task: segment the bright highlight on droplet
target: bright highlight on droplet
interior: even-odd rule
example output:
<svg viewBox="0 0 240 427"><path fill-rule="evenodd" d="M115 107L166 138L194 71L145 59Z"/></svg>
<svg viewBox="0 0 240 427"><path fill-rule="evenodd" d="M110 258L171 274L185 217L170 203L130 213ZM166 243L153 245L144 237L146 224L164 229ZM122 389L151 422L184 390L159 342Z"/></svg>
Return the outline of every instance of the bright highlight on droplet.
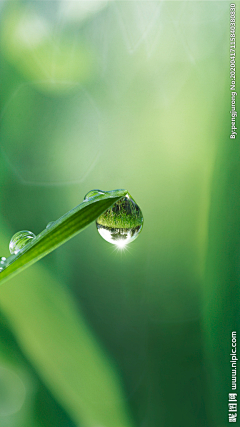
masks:
<svg viewBox="0 0 240 427"><path fill-rule="evenodd" d="M127 244L126 241L121 241L121 240L117 242L116 241L116 245L119 249L123 249Z"/></svg>
<svg viewBox="0 0 240 427"><path fill-rule="evenodd" d="M140 208L128 193L127 195L114 204L112 207L105 212L97 219L96 224L97 229L102 238L108 242L117 246L117 247L122 249L128 244L135 240L139 235L142 230L143 226L143 216L142 212Z"/></svg>
<svg viewBox="0 0 240 427"><path fill-rule="evenodd" d="M33 239L36 237L35 234L30 231L26 230L24 230L16 233L12 238L9 245L9 250L11 254L16 254L28 243Z"/></svg>

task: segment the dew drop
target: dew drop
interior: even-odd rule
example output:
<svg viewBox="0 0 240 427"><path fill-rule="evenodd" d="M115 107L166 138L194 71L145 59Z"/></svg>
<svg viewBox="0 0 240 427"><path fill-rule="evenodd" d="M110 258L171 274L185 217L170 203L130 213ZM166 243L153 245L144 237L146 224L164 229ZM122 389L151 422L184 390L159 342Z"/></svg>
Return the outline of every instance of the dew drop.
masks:
<svg viewBox="0 0 240 427"><path fill-rule="evenodd" d="M54 221L52 221L48 223L46 227L47 228L48 228L54 224Z"/></svg>
<svg viewBox="0 0 240 427"><path fill-rule="evenodd" d="M90 191L85 195L85 196L83 200L84 202L87 201L88 201L96 197L98 197L105 194L106 192L101 190L95 189Z"/></svg>
<svg viewBox="0 0 240 427"><path fill-rule="evenodd" d="M122 248L137 238L141 231L143 227L143 215L141 209L131 197L130 195L126 195L112 206L111 208L107 210L97 219L96 223L97 229L102 238L108 242Z"/></svg>
<svg viewBox="0 0 240 427"><path fill-rule="evenodd" d="M5 257L1 257L0 260L0 273L6 266L6 258Z"/></svg>
<svg viewBox="0 0 240 427"><path fill-rule="evenodd" d="M16 254L28 243L33 239L36 237L35 234L29 231L25 230L24 230L16 233L12 238L9 245L9 250L11 254Z"/></svg>

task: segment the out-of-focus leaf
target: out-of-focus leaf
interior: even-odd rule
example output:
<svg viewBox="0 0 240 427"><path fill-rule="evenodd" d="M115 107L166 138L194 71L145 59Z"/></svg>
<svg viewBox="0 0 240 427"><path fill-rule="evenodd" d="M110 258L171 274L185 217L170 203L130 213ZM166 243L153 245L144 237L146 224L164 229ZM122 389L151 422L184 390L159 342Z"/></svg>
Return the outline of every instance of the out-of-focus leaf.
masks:
<svg viewBox="0 0 240 427"><path fill-rule="evenodd" d="M94 337L68 291L49 274L43 266L37 265L15 278L8 284L1 287L0 296L0 307L8 318L14 333L22 349L33 365L49 389L75 422L79 425L86 427L128 427L132 426L127 410L121 384L117 373L112 363Z"/></svg>

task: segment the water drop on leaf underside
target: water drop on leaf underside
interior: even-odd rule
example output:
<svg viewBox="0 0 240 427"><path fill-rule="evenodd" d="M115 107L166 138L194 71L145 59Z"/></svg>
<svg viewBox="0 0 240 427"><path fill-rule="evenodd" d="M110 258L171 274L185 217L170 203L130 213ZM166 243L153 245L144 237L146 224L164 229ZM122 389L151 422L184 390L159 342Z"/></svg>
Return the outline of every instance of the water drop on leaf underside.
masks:
<svg viewBox="0 0 240 427"><path fill-rule="evenodd" d="M106 211L97 219L96 223L97 229L102 238L108 242L118 246L118 247L123 248L127 244L131 242L137 238L142 230L143 226L143 215L141 209L131 197L130 195L126 195L112 206L111 208Z"/></svg>
<svg viewBox="0 0 240 427"><path fill-rule="evenodd" d="M9 246L9 250L11 254L16 254L28 243L33 239L36 237L35 234L30 231L26 230L24 230L16 233L11 239Z"/></svg>

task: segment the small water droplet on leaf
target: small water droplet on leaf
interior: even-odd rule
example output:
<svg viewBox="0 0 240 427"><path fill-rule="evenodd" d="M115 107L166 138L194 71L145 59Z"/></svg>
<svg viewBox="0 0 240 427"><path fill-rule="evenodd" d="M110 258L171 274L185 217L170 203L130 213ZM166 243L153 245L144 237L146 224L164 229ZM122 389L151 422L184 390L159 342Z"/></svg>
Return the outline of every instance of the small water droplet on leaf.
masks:
<svg viewBox="0 0 240 427"><path fill-rule="evenodd" d="M101 190L95 189L90 191L89 191L85 196L83 200L84 201L88 201L93 198L98 197L105 194L106 192Z"/></svg>
<svg viewBox="0 0 240 427"><path fill-rule="evenodd" d="M96 223L97 229L102 238L108 242L118 246L119 248L123 248L127 244L131 242L136 239L142 230L143 226L143 215L141 209L131 197L128 193L127 195L115 203L111 208L106 211L97 219Z"/></svg>
<svg viewBox="0 0 240 427"><path fill-rule="evenodd" d="M6 269L6 257L1 257L0 260L0 273L5 267Z"/></svg>
<svg viewBox="0 0 240 427"><path fill-rule="evenodd" d="M52 221L48 223L46 227L47 228L48 228L54 224L54 221Z"/></svg>
<svg viewBox="0 0 240 427"><path fill-rule="evenodd" d="M36 237L35 234L30 231L24 230L16 233L11 239L9 246L9 250L11 254L16 254L28 243L33 239Z"/></svg>

